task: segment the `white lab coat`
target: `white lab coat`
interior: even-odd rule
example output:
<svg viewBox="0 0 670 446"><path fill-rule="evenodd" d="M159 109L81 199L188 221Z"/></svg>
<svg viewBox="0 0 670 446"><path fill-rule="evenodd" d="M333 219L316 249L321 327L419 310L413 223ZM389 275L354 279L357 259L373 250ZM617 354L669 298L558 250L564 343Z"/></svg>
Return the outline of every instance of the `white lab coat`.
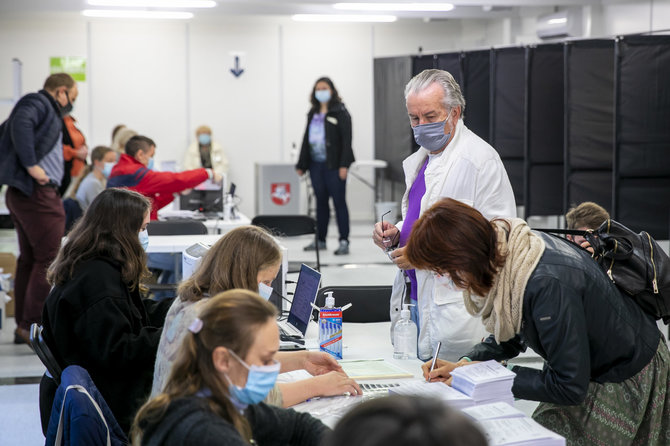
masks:
<svg viewBox="0 0 670 446"><path fill-rule="evenodd" d="M421 201L420 215L441 198L450 197L472 206L478 210L488 219L499 217L516 217L516 208L512 187L498 153L487 143L472 132L459 119L453 138L441 155L430 161L425 172L426 191ZM418 357L425 360L430 358L438 341L442 342L439 358L455 361L465 354L486 335L480 319L471 316L465 309L462 294L434 284L432 272L424 270L416 270L419 322ZM409 191L429 152L423 147L403 161L403 169L405 174L406 190L402 200L402 211L403 219L407 212ZM399 270L394 282L390 305L391 320L394 327L399 317L405 289L403 272ZM395 225L402 229L402 221Z"/></svg>

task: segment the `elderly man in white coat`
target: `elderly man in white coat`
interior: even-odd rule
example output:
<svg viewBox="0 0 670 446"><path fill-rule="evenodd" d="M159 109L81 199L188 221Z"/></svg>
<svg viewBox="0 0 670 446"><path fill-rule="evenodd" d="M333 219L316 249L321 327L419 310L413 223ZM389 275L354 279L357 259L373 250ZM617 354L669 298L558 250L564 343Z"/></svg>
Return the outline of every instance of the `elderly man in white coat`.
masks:
<svg viewBox="0 0 670 446"><path fill-rule="evenodd" d="M485 336L481 322L468 314L465 309L461 290L457 289L448 277L441 277L428 270L414 270L405 257L405 245L411 233L412 225L424 211L441 198L448 197L461 201L477 209L487 218L516 216L515 200L509 179L498 153L488 144L467 128L462 121L465 102L459 86L451 74L442 70L429 69L422 72L410 80L405 89L406 105L415 140L422 147L403 161L406 189L402 202L403 220L395 225L388 222L375 223L373 238L375 244L386 250L399 269L394 282L390 305L392 328L399 317L402 303L414 303L412 317L418 328L418 358L425 360L430 359L438 340L443 344L438 357L452 361L458 360Z"/></svg>

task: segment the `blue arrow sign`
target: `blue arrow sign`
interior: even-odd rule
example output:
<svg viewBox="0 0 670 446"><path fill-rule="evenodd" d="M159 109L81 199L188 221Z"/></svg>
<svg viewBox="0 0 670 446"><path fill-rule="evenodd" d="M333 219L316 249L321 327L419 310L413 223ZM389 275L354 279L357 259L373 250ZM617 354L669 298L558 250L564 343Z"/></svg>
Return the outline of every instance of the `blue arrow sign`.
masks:
<svg viewBox="0 0 670 446"><path fill-rule="evenodd" d="M244 71L244 69L240 68L239 60L239 56L235 56L235 67L231 69L230 70L232 74L236 77L239 77Z"/></svg>

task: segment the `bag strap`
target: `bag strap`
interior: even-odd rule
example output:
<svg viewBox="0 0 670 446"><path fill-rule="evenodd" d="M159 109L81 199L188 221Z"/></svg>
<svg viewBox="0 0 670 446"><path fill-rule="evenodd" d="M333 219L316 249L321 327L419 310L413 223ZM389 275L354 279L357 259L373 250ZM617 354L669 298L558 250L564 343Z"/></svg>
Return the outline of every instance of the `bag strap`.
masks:
<svg viewBox="0 0 670 446"><path fill-rule="evenodd" d="M111 446L109 427L101 409L98 404L85 388L80 385L71 385L67 387L63 396L63 400L61 408L59 421L54 446L61 446L62 442L64 418L64 408L65 406L67 393L72 389L74 389L86 395L92 403L105 426L107 433L107 446Z"/></svg>
<svg viewBox="0 0 670 446"><path fill-rule="evenodd" d="M580 230L560 229L531 228L532 230L547 233L559 234L574 235L579 235L584 236L591 231Z"/></svg>

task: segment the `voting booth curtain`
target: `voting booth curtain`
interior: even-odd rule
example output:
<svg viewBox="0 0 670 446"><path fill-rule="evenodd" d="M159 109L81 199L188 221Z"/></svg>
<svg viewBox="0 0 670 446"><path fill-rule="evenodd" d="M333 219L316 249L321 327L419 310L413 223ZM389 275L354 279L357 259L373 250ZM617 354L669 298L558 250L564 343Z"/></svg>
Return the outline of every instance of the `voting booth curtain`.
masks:
<svg viewBox="0 0 670 446"><path fill-rule="evenodd" d="M524 123L526 87L525 76L525 49L520 48L508 48L491 50L491 99L490 142L497 150L504 165L513 188L515 199L518 204L522 203L524 198Z"/></svg>
<svg viewBox="0 0 670 446"><path fill-rule="evenodd" d="M617 40L615 45L616 67L615 79L616 87L615 110L614 189L613 209L615 218L636 232L645 230L658 239L668 239L670 222L670 36L628 36Z"/></svg>
<svg viewBox="0 0 670 446"><path fill-rule="evenodd" d="M587 40L567 43L565 51L566 88L565 97L566 116L565 125L565 188L564 209L585 201L592 201L598 203L611 212L612 194L612 182L614 102L614 40Z"/></svg>
<svg viewBox="0 0 670 446"><path fill-rule="evenodd" d="M411 150L413 138L405 106L404 91L405 84L412 78L412 57L405 57L382 58L374 60L375 153L375 158L386 161L388 165L384 172L384 178L396 182L404 183L404 174L402 168L402 161L413 152Z"/></svg>
<svg viewBox="0 0 670 446"><path fill-rule="evenodd" d="M525 72L527 89L526 94L524 170L524 218L533 215L561 215L563 210L564 135L564 46L560 44L549 44L526 48Z"/></svg>

